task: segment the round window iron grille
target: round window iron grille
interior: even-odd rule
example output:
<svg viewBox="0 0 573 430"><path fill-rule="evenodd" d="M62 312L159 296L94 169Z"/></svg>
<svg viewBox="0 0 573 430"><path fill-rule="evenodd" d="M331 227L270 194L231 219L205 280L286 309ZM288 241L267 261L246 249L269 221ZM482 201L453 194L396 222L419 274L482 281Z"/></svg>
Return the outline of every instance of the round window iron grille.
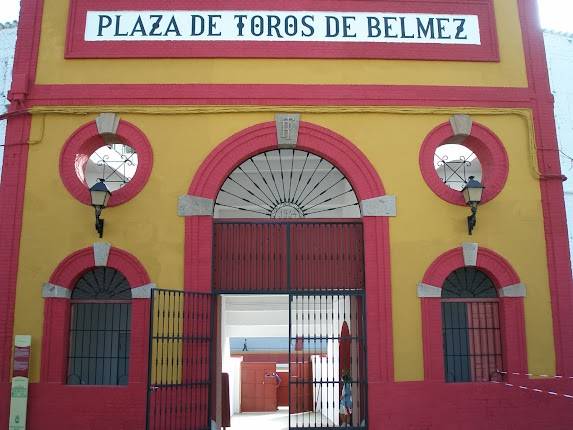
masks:
<svg viewBox="0 0 573 430"><path fill-rule="evenodd" d="M120 143L116 143L102 146L92 153L85 167L85 179L88 187L91 187L101 179L103 179L108 189L113 192L121 188L132 180L136 172L138 163L138 156L136 151L130 146Z"/></svg>
<svg viewBox="0 0 573 430"><path fill-rule="evenodd" d="M357 198L348 180L336 167L326 160L314 154L305 151L290 149L278 149L257 154L242 163L226 179L217 196L215 204L215 218L274 218L281 219L304 218L360 218L360 210Z"/></svg>

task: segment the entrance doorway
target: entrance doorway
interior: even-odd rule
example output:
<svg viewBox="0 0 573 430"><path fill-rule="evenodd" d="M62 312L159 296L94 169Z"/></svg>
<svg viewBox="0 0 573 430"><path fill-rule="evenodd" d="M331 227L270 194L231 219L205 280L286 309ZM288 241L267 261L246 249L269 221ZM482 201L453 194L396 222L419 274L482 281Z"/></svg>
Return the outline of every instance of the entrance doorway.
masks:
<svg viewBox="0 0 573 430"><path fill-rule="evenodd" d="M220 370L232 369L233 400L231 408L240 422L248 418L247 413L259 413L251 418L261 420L263 412L273 411L273 416L266 416L270 421L277 423L281 394L287 398L288 414L283 413L285 429L313 428L317 429L338 426L366 429L367 408L362 227L358 220L322 220L270 221L226 220L215 223L213 280L214 290L220 297L221 314L219 331L222 356ZM240 387L249 393L237 393Z"/></svg>
<svg viewBox="0 0 573 430"><path fill-rule="evenodd" d="M241 295L233 294L220 296L220 344L222 373L228 375L229 385L228 392L222 392L221 410L229 410L231 429L244 430L256 428L283 430L288 429L288 414L289 348L288 344L289 330L289 295ZM224 404L228 397L229 406ZM222 422L227 421L222 416Z"/></svg>
<svg viewBox="0 0 573 430"><path fill-rule="evenodd" d="M222 379L230 382L216 385L221 389L221 423L229 422L232 429L241 430L260 428L282 430L304 428L326 428L338 426L365 428L366 389L365 382L362 294L330 292L322 294L252 294L248 295L226 294L220 296L220 346ZM230 421L224 417L228 410Z"/></svg>
<svg viewBox="0 0 573 430"><path fill-rule="evenodd" d="M271 428L272 421L282 429L316 429L338 427L367 429L367 392L364 253L363 227L357 198L351 185L342 172L325 159L309 152L292 149L279 149L261 153L246 160L231 173L221 187L214 204L211 293L155 291L152 303L148 412L148 429L208 429L213 421L234 428L251 419L249 428ZM251 357L256 345L264 350L274 347L281 351L282 356ZM233 308L245 308L243 318L235 321L240 330L233 332ZM269 426L253 423L261 417L269 420ZM236 421L225 419L233 413Z"/></svg>

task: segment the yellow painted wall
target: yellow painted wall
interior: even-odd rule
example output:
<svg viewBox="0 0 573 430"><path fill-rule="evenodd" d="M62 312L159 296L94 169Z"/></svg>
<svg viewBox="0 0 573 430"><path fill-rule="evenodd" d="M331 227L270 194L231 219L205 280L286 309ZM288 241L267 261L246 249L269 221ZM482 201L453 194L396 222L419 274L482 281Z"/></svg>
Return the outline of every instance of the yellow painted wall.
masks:
<svg viewBox="0 0 573 430"><path fill-rule="evenodd" d="M37 78L38 84L132 83L136 84L153 83L264 83L335 84L379 84L526 87L527 83L517 5L517 0L494 0L501 59L500 63L486 63L439 61L427 62L415 61L361 60L308 60L198 59L158 59L151 61L144 59L116 60L64 60L64 54L69 0L45 0Z"/></svg>
<svg viewBox="0 0 573 430"><path fill-rule="evenodd" d="M475 120L489 127L501 138L509 155L510 169L507 184L499 196L479 209L477 226L471 239L467 234L465 220L469 212L467 208L447 204L434 195L422 179L418 164L419 148L426 134L449 117L450 112L432 113L421 110L406 113L386 108L376 112L335 113L313 112L320 109L302 108L302 119L328 128L346 137L362 150L378 171L388 194L397 195L398 216L390 220L390 236L395 373L397 381L423 379L423 365L420 310L416 287L430 263L442 253L470 239L503 255L513 266L529 290L525 301L528 359L532 373L549 373L554 371L552 323L539 184L532 174L529 164L527 112L494 112L473 115ZM183 284L183 259L184 219L177 216L177 197L186 193L197 168L214 147L232 134L255 124L274 120L273 108L263 112L239 107L235 113L215 113L172 115L121 114L122 119L132 122L148 136L154 151L154 166L148 184L136 198L123 205L105 210L105 241L134 254L146 268L152 280L162 288L181 289ZM41 287L61 260L74 251L91 245L98 239L93 226L93 209L76 201L68 194L59 177L58 166L60 151L65 141L78 127L93 119L96 115L47 114L34 116L32 140L40 140L30 146L17 292L15 333L30 333L33 339L32 381L38 381L43 312ZM110 107L121 113L122 107Z"/></svg>

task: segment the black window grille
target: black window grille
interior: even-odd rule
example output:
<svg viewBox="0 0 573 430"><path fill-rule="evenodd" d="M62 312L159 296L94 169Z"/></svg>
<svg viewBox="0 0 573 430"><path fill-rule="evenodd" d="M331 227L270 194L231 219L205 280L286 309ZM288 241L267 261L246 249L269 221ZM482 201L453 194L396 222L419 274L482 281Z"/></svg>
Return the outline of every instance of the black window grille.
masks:
<svg viewBox="0 0 573 430"><path fill-rule="evenodd" d="M358 200L350 183L341 171L324 158L305 151L290 149L279 149L260 153L246 160L231 173L223 184L215 201L214 214L216 218L265 218L280 219L303 218L360 218L360 212Z"/></svg>
<svg viewBox="0 0 573 430"><path fill-rule="evenodd" d="M486 274L475 268L465 267L452 272L445 281L442 290L442 324L445 376L446 382L481 382L490 381L499 377L497 370L503 367L503 359L500 320L499 303L496 289L492 281Z"/></svg>
<svg viewBox="0 0 573 430"><path fill-rule="evenodd" d="M83 274L76 284L71 297L70 345L68 361L68 385L126 385L128 381L128 369L131 323L131 289L125 277L117 270L107 267L97 267Z"/></svg>

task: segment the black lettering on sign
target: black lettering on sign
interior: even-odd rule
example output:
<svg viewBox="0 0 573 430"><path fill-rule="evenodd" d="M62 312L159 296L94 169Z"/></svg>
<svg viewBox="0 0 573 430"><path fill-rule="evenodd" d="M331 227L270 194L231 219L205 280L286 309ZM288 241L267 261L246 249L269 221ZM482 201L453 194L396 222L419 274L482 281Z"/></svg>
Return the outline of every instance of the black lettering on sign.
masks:
<svg viewBox="0 0 573 430"><path fill-rule="evenodd" d="M377 37L381 37L382 32L380 28L380 21L378 18L369 16L368 18L367 16L368 36L370 38Z"/></svg>
<svg viewBox="0 0 573 430"><path fill-rule="evenodd" d="M106 15L99 15L98 28L98 36L102 36L103 29L110 27L112 23L112 19L110 16ZM104 18L106 22L104 25Z"/></svg>
<svg viewBox="0 0 573 430"><path fill-rule="evenodd" d="M314 25L314 16L309 15L305 15L302 19L302 27L305 27L304 28L301 33L303 37L311 37L314 33L314 28L313 23ZM305 29L309 31L306 34Z"/></svg>
<svg viewBox="0 0 573 430"><path fill-rule="evenodd" d="M153 21L151 30L149 33L150 36L162 36L161 32L156 31L160 28L160 23L163 17L163 15L150 15L150 17Z"/></svg>
<svg viewBox="0 0 573 430"><path fill-rule="evenodd" d="M199 36L203 34L205 30L205 21L202 15L191 15L191 36Z"/></svg>
<svg viewBox="0 0 573 430"><path fill-rule="evenodd" d="M244 22L243 21L248 17L245 15L236 15L233 17L237 20L237 24L238 36L242 37L244 34L243 35L243 30L245 26Z"/></svg>
<svg viewBox="0 0 573 430"><path fill-rule="evenodd" d="M128 35L127 31L126 33L120 33L120 27L121 19L121 15L115 15L116 19L115 26L115 32L114 36L126 36Z"/></svg>
<svg viewBox="0 0 573 430"><path fill-rule="evenodd" d="M460 40L464 40L468 38L467 35L463 36L462 35L463 31L464 33L465 27L466 19L461 18L459 19L453 18L454 23L459 24L456 32L455 39Z"/></svg>
<svg viewBox="0 0 573 430"><path fill-rule="evenodd" d="M298 32L298 21L296 17L292 15L289 15L285 17L284 29L285 33L289 36L295 36Z"/></svg>
<svg viewBox="0 0 573 430"><path fill-rule="evenodd" d="M343 32L343 37L348 38L352 38L356 37L356 33L350 33L351 27L350 21L351 22L356 20L356 18L355 17L349 16L343 16L342 18L343 22L342 20L343 26L342 24Z"/></svg>
<svg viewBox="0 0 573 430"><path fill-rule="evenodd" d="M208 35L211 36L221 36L221 32L215 33L217 21L221 19L223 17L220 15L209 15L209 23L208 27L209 27Z"/></svg>
<svg viewBox="0 0 573 430"><path fill-rule="evenodd" d="M134 36L136 32L137 33L142 36L147 36L147 35L141 16L139 15L134 25L130 34L130 36Z"/></svg>
<svg viewBox="0 0 573 430"><path fill-rule="evenodd" d="M273 36L273 32L275 32L277 37L279 38L283 38L283 37L280 32L279 25L280 27L280 17L276 15L268 15L267 18L268 23L267 36L271 37Z"/></svg>
<svg viewBox="0 0 573 430"><path fill-rule="evenodd" d="M428 34L430 34L430 39L435 39L434 24L434 18L429 18L425 27L424 26L422 20L419 18L417 18L418 38L428 38Z"/></svg>
<svg viewBox="0 0 573 430"><path fill-rule="evenodd" d="M264 32L264 21L263 17L259 15L256 15L251 18L251 34L255 36L261 36Z"/></svg>
<svg viewBox="0 0 573 430"><path fill-rule="evenodd" d="M395 21L399 20L395 17L385 17L383 18L384 22L384 28L385 38L398 38L398 34L393 34L389 33L393 30L392 27L392 23L390 23L391 20Z"/></svg>
<svg viewBox="0 0 573 430"><path fill-rule="evenodd" d="M171 32L175 33L176 36L181 36L181 34L178 28L177 22L176 21L175 16L172 16L170 21L165 32L165 36L166 36Z"/></svg>
<svg viewBox="0 0 573 430"><path fill-rule="evenodd" d="M445 35L444 32L446 31L445 24L443 23L447 23L451 20L448 18L437 18L438 35L438 39L451 39L451 35Z"/></svg>
<svg viewBox="0 0 573 430"><path fill-rule="evenodd" d="M406 32L406 18L404 17L400 17L401 29L401 37L405 39L411 39L415 38L415 35L413 34L407 35Z"/></svg>
<svg viewBox="0 0 573 430"><path fill-rule="evenodd" d="M326 33L325 37L336 37L338 36L340 31L339 28L340 25L338 20L337 17L333 16L325 16L326 20Z"/></svg>

